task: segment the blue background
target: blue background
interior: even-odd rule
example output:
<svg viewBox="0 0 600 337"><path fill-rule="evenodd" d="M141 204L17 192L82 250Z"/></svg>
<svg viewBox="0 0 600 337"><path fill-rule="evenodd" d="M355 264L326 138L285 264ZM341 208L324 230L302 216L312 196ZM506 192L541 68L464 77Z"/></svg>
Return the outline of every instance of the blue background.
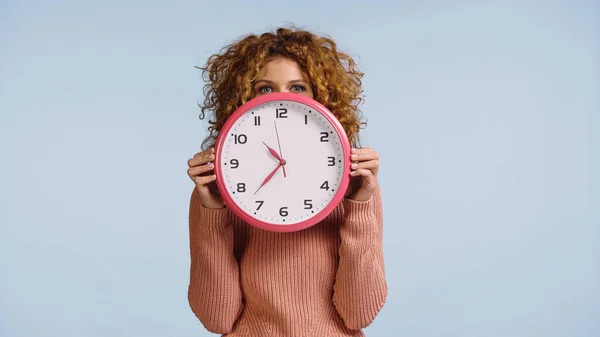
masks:
<svg viewBox="0 0 600 337"><path fill-rule="evenodd" d="M364 112L369 122L362 141L382 154L380 179L384 198L386 267L390 289L387 305L367 332L368 336L452 337L600 337L600 270L598 61L599 3L592 1L344 1L253 1L2 1L0 5L0 333L1 337L209 336L189 308L186 297L189 261L187 212L192 183L186 174L186 160L198 150L207 125L198 118L203 83L194 65L202 65L209 55L240 36L290 23L335 37L342 49L350 52L366 75Z"/></svg>

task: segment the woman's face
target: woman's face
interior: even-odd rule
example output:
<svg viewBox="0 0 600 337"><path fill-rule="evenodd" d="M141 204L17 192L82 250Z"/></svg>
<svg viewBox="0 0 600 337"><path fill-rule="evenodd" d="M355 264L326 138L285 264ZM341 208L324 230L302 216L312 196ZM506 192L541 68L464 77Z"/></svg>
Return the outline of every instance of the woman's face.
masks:
<svg viewBox="0 0 600 337"><path fill-rule="evenodd" d="M281 57L275 57L268 60L260 71L254 84L254 97L275 92L290 92L299 94L313 99L314 97L308 77L300 68L295 61Z"/></svg>

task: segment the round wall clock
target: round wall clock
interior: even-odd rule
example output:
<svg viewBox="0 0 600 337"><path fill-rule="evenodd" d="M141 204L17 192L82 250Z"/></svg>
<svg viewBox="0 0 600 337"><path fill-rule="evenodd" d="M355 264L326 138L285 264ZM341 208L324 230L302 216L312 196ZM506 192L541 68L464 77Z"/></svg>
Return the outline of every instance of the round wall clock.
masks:
<svg viewBox="0 0 600 337"><path fill-rule="evenodd" d="M343 198L350 179L350 144L342 125L328 109L317 101L295 93L270 93L250 100L235 111L227 120L220 131L215 144L215 162L216 183L227 207L249 224L268 231L283 232L297 231L313 226L330 214Z"/></svg>

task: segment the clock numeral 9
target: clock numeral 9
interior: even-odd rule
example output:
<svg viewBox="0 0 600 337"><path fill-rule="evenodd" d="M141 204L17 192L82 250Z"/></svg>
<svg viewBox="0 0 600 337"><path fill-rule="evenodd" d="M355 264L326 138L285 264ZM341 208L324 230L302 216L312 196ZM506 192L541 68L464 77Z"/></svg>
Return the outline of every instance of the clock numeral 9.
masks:
<svg viewBox="0 0 600 337"><path fill-rule="evenodd" d="M229 166L233 169L237 168L239 165L239 161L236 159L231 159L230 162L231 166Z"/></svg>
<svg viewBox="0 0 600 337"><path fill-rule="evenodd" d="M284 206L279 209L279 212L280 216L284 217L288 216L288 212L287 209L289 208Z"/></svg>
<svg viewBox="0 0 600 337"><path fill-rule="evenodd" d="M321 132L320 135L321 135L320 140L322 142L326 142L330 141L328 139L329 133L327 132Z"/></svg>
<svg viewBox="0 0 600 337"><path fill-rule="evenodd" d="M335 164L335 157L328 157L328 166L334 166Z"/></svg>
<svg viewBox="0 0 600 337"><path fill-rule="evenodd" d="M307 199L305 200L304 201L304 207L305 205L304 209L312 209L313 207L312 201L311 199Z"/></svg>
<svg viewBox="0 0 600 337"><path fill-rule="evenodd" d="M287 118L287 109L285 108L277 108L276 111L276 118Z"/></svg>
<svg viewBox="0 0 600 337"><path fill-rule="evenodd" d="M237 192L242 193L246 192L246 187L245 183L238 183L237 186Z"/></svg>
<svg viewBox="0 0 600 337"><path fill-rule="evenodd" d="M247 141L247 136L244 134L242 134L238 135L234 134L234 140L235 144L245 144Z"/></svg>

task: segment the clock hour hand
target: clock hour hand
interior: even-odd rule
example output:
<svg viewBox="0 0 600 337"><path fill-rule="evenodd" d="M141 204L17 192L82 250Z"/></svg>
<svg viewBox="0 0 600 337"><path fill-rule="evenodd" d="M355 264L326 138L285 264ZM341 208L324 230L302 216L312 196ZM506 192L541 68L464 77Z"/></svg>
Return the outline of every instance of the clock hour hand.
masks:
<svg viewBox="0 0 600 337"><path fill-rule="evenodd" d="M281 162L282 159L276 151L270 147L263 141L263 143L267 148L271 155L279 161Z"/></svg>
<svg viewBox="0 0 600 337"><path fill-rule="evenodd" d="M284 177L286 177L285 167L286 163L286 161L280 157L278 153L273 149L270 147L263 141L264 146L265 145L272 156L279 161L280 166L282 166L284 171Z"/></svg>
<svg viewBox="0 0 600 337"><path fill-rule="evenodd" d="M254 193L255 194L265 185L269 182L282 165L280 164L278 164L276 168L267 176L259 187Z"/></svg>

